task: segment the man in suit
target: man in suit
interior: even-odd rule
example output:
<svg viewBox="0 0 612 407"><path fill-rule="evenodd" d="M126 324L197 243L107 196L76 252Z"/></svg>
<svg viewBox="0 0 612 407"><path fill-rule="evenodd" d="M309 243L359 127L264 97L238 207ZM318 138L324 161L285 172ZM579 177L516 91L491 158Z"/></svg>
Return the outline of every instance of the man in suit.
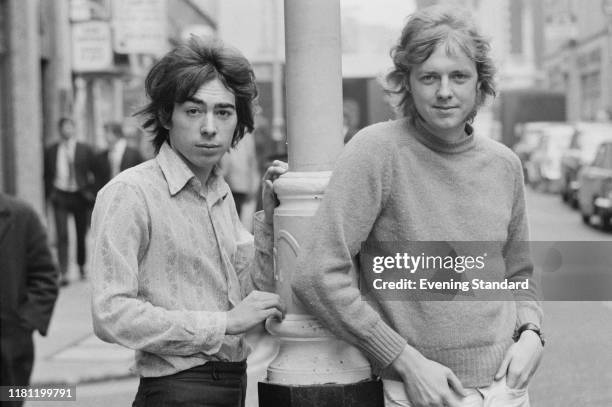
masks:
<svg viewBox="0 0 612 407"><path fill-rule="evenodd" d="M53 205L57 239L58 260L60 268L62 285L67 285L68 259L68 215L72 214L75 220L77 243L77 261L81 277L85 278L86 247L85 240L89 224L90 211L95 200L94 152L87 144L76 141L74 123L72 119L65 117L59 120L58 124L60 136L60 141L50 146L45 153L45 168L44 175L46 196Z"/></svg>
<svg viewBox="0 0 612 407"><path fill-rule="evenodd" d="M58 292L57 279L57 270L48 245L45 230L34 210L28 204L0 192L0 337L1 367L0 386L24 386L28 385L33 363L34 352L32 334L37 329L42 335L46 334Z"/></svg>
<svg viewBox="0 0 612 407"><path fill-rule="evenodd" d="M142 163L144 160L140 151L128 145L127 141L124 136L122 125L116 122L109 122L104 125L105 135L108 146L108 148L97 155L95 160L96 186L96 192L100 190L104 185L120 172L126 169Z"/></svg>

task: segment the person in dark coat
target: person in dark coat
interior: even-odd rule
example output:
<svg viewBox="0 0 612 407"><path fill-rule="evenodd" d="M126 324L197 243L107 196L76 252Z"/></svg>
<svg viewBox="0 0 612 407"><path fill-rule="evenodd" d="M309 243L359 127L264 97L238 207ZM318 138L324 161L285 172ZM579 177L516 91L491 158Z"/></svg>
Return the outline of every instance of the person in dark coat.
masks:
<svg viewBox="0 0 612 407"><path fill-rule="evenodd" d="M81 277L85 278L86 250L86 235L89 225L90 212L95 200L94 152L88 144L76 141L74 123L72 119L65 117L59 120L58 124L61 140L45 150L45 169L44 173L46 197L53 205L57 239L58 260L60 269L62 286L68 284L67 276L68 268L68 214L74 217L76 230L77 244L77 261Z"/></svg>
<svg viewBox="0 0 612 407"><path fill-rule="evenodd" d="M122 125L116 122L108 122L104 127L108 148L100 153L96 156L96 192L98 191L115 176L126 169L138 165L144 161L143 157L140 151L128 145L127 141L124 136Z"/></svg>
<svg viewBox="0 0 612 407"><path fill-rule="evenodd" d="M0 386L28 386L34 360L33 331L37 330L42 335L46 335L58 292L58 272L49 248L45 230L38 216L30 206L22 201L0 192L0 337L1 367Z"/></svg>

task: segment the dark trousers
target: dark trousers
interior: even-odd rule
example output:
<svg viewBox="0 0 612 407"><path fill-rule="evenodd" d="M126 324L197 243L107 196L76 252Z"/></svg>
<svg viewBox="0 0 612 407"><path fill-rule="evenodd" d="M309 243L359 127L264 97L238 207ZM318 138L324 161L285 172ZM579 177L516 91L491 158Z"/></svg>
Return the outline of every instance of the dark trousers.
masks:
<svg viewBox="0 0 612 407"><path fill-rule="evenodd" d="M78 192L67 192L55 189L51 197L51 201L53 205L57 239L58 262L60 267L61 276L65 276L68 270L68 215L71 214L74 218L76 230L77 248L77 262L82 272L86 259L86 234L89 226L90 206L86 199Z"/></svg>
<svg viewBox="0 0 612 407"><path fill-rule="evenodd" d="M247 381L246 374L246 361L238 362L211 362L172 375L152 378L141 378L137 393L132 407L245 407L245 401Z"/></svg>
<svg viewBox="0 0 612 407"><path fill-rule="evenodd" d="M0 381L0 386L28 386L33 366L34 356L34 349L32 335L32 331L18 326L2 324L2 332L0 339L1 366ZM20 401L11 402L6 401L0 402L0 406L20 406L24 403Z"/></svg>

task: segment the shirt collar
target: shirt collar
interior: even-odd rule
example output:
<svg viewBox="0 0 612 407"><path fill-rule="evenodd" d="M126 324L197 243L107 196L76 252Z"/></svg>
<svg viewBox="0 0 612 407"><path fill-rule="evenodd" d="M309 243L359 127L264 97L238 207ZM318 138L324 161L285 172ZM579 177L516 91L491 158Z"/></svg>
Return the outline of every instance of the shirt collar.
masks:
<svg viewBox="0 0 612 407"><path fill-rule="evenodd" d="M190 181L196 185L200 186L200 183L193 173L185 163L171 147L166 141L161 147L156 159L168 184L169 192L173 196L182 190ZM220 168L217 164L211 172L206 186L199 188L207 197L211 204L214 203L220 199L224 199L230 191L228 186L223 179Z"/></svg>
<svg viewBox="0 0 612 407"><path fill-rule="evenodd" d="M118 139L115 144L111 150L114 154L120 155L124 155L123 154L126 149L127 145L127 141L124 139Z"/></svg>
<svg viewBox="0 0 612 407"><path fill-rule="evenodd" d="M60 144L66 149L71 152L73 152L75 149L76 145L76 141L75 137L72 137L67 140L62 140Z"/></svg>

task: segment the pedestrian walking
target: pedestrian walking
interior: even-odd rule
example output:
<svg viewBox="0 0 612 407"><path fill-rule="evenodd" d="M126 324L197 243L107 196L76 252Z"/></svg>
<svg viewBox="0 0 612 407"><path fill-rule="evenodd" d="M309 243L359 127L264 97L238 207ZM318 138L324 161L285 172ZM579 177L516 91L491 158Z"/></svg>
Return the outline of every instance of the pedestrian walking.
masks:
<svg viewBox="0 0 612 407"><path fill-rule="evenodd" d="M0 193L0 338L1 365L0 386L28 386L34 360L33 332L37 331L44 336L47 331L58 292L58 271L50 251L45 230L38 216L31 206L16 198ZM21 402L11 402L10 405L21 405Z"/></svg>
<svg viewBox="0 0 612 407"><path fill-rule="evenodd" d="M280 297L273 293L272 249L273 241L272 217L276 199L272 190L272 181L287 170L286 164L276 161L264 175L264 211L255 215L253 236L246 231L239 219L230 189L222 177L218 164L223 155L253 129L253 105L257 92L254 74L249 63L240 52L219 42L192 37L189 42L170 51L153 66L144 83L150 102L140 113L145 116L144 127L154 134L155 158L123 172L114 178L99 192L92 219L94 244L92 283L93 291L93 320L95 333L103 340L120 344L136 351L134 370L141 378L133 406L244 406L246 386L246 357L248 352L243 333L270 317L283 318Z"/></svg>
<svg viewBox="0 0 612 407"><path fill-rule="evenodd" d="M128 145L127 141L123 133L122 124L115 122L109 122L104 125L105 136L107 143L107 148L96 155L95 162L96 186L96 193L107 183L120 172L139 164L144 161L140 151Z"/></svg>
<svg viewBox="0 0 612 407"><path fill-rule="evenodd" d="M77 247L77 261L81 278L85 278L86 250L86 236L89 226L90 212L95 200L94 152L88 144L77 141L74 122L71 118L63 117L58 122L60 141L47 148L45 152L44 169L45 190L47 199L51 202L53 208L57 241L57 250L61 281L61 285L67 285L69 243L68 236L68 216L73 215L75 224Z"/></svg>
<svg viewBox="0 0 612 407"><path fill-rule="evenodd" d="M544 345L540 331L542 315L528 247L524 244L529 238L521 165L519 160L508 148L484 135L474 133L471 122L487 96L495 96L494 71L487 41L480 35L469 13L455 7L435 6L419 10L410 16L392 53L394 69L388 76L398 86L404 118L370 126L357 133L342 152L299 258L293 284L294 291L305 307L328 326L331 331L362 349L370 358L383 380L386 406L529 406L527 386L539 363ZM388 300L381 291L368 292L368 301L363 301L359 289L352 284L351 265L362 243L389 242L500 242L504 255L487 261L486 273L490 277L529 282L529 289L507 293L509 301L468 301ZM361 268L357 272L363 276L373 271Z"/></svg>

